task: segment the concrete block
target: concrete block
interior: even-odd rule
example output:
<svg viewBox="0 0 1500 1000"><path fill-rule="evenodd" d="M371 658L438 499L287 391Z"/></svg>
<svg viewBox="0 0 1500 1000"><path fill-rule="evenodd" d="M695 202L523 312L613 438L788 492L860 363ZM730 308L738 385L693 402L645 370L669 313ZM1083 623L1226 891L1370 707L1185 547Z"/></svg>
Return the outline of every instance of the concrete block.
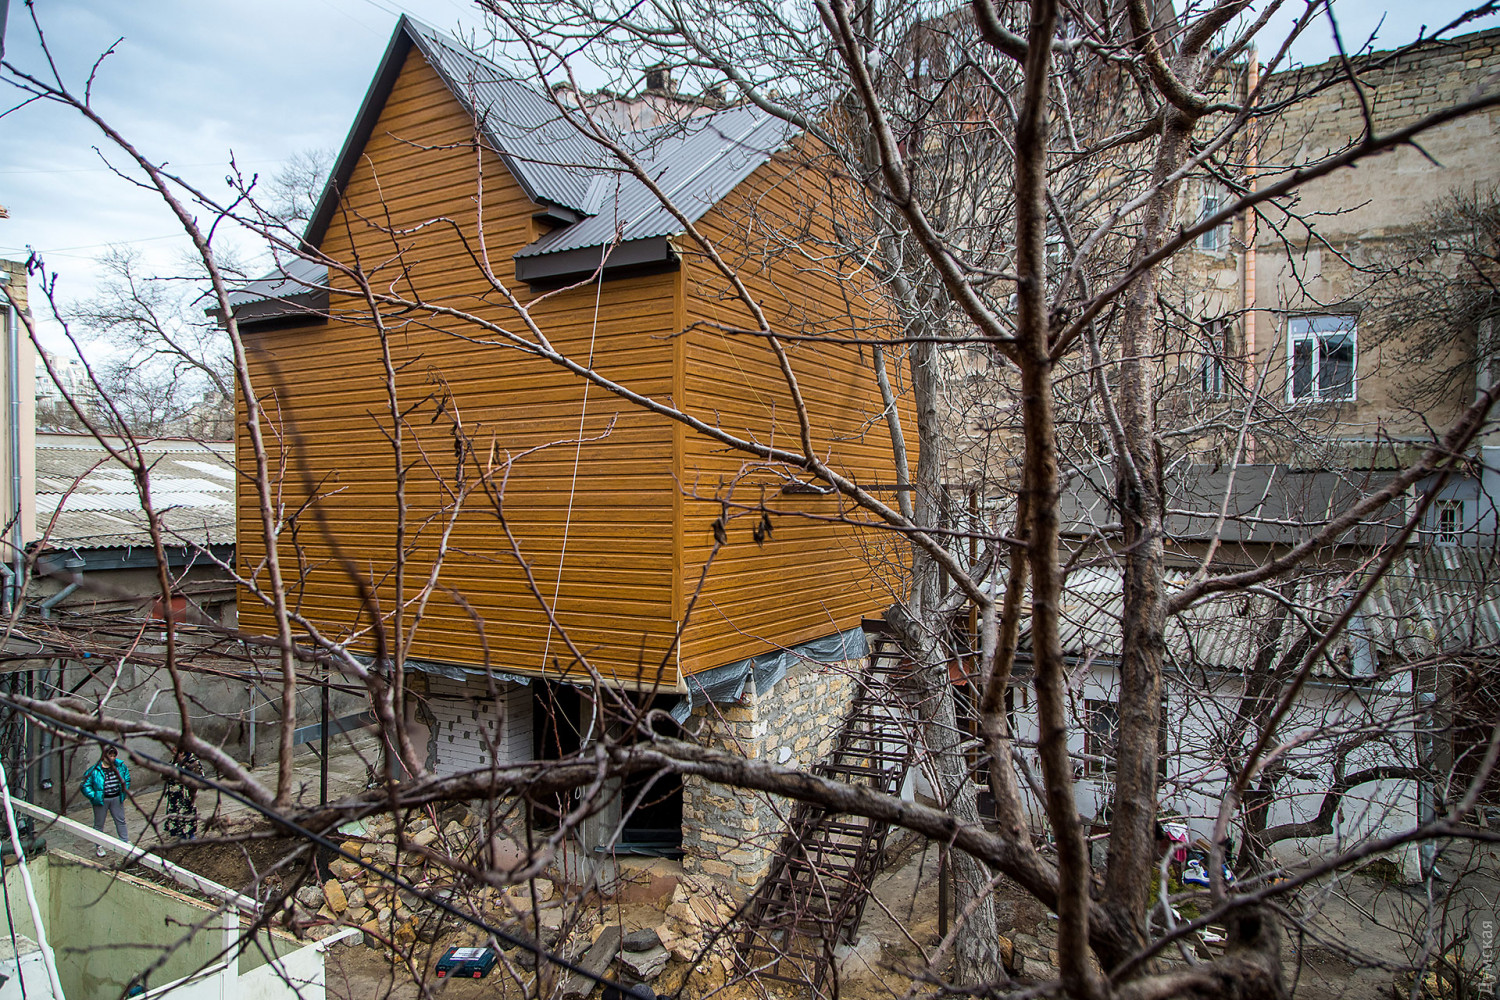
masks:
<svg viewBox="0 0 1500 1000"><path fill-rule="evenodd" d="M861 934L853 944L840 944L834 948L834 959L840 980L870 977L878 975L882 948L880 941L871 934Z"/></svg>
<svg viewBox="0 0 1500 1000"><path fill-rule="evenodd" d="M619 959L620 965L628 970L642 982L650 982L664 970L670 957L670 952L659 944L644 951L624 950Z"/></svg>
<svg viewBox="0 0 1500 1000"><path fill-rule="evenodd" d="M618 925L609 925L603 930L578 963L580 967L596 975L602 975L616 956L623 936L623 929ZM563 999L587 997L592 991L595 984L593 980L581 975L573 974L565 983L562 990Z"/></svg>

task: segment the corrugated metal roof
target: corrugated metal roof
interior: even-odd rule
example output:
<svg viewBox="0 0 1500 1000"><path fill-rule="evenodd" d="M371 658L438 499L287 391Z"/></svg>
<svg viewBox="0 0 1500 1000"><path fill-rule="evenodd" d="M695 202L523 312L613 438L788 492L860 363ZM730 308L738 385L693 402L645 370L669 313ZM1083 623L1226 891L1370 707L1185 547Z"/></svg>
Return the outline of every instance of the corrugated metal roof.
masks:
<svg viewBox="0 0 1500 1000"><path fill-rule="evenodd" d="M1228 492L1227 518L1219 534L1224 543L1295 544L1323 529L1333 512L1341 511L1389 483L1394 474L1389 471L1338 469L1303 470L1270 464L1214 468L1188 463L1172 469L1165 484L1172 511L1164 520L1168 536L1179 543L1213 536L1221 507ZM1060 513L1067 532L1092 533L1119 519L1111 501L1114 473L1106 463L1084 469L1062 494ZM1405 523L1406 507L1400 498L1368 516L1338 539L1339 544L1374 546L1390 540Z"/></svg>
<svg viewBox="0 0 1500 1000"><path fill-rule="evenodd" d="M316 291L327 286L328 270L326 266L292 256L279 267L260 278L249 282L230 292L228 297L231 308L267 301L284 301Z"/></svg>
<svg viewBox="0 0 1500 1000"><path fill-rule="evenodd" d="M688 220L695 222L784 145L791 134L791 126L752 107L742 106L695 118L653 135L649 143L641 143L640 163L658 187ZM594 215L577 223L552 231L518 253L517 257L532 257L653 237L677 235L684 228L646 184L634 175L615 170L593 184Z"/></svg>
<svg viewBox="0 0 1500 1000"><path fill-rule="evenodd" d="M600 146L583 137L562 115L552 101L447 34L406 16L396 30L408 29L421 52L483 128L494 147L505 156L508 166L534 201L557 204L582 213L591 180L605 158Z"/></svg>
<svg viewBox="0 0 1500 1000"><path fill-rule="evenodd" d="M132 547L150 544L148 521L131 473L94 439L85 435L38 434L36 448L37 533L42 534L57 513L47 543L53 549ZM142 448L149 462L152 500L171 543L201 547L235 542L235 469L232 443L200 443L184 440L161 440L143 443Z"/></svg>
<svg viewBox="0 0 1500 1000"><path fill-rule="evenodd" d="M1494 553L1452 546L1411 548L1377 584L1364 606L1330 651L1331 661L1316 663L1314 673L1322 677L1358 675L1375 654L1409 660L1438 655L1454 655L1500 648L1500 600L1493 585L1500 580L1500 562ZM1276 616L1288 614L1285 603L1262 591L1215 594L1166 622L1165 637L1168 657L1181 669L1200 668L1237 672L1252 666L1266 639L1268 623ZM1116 659L1122 654L1122 573L1115 568L1081 569L1070 574L1062 597L1059 626L1064 653L1078 659ZM1273 585L1297 610L1286 622L1275 650L1278 658L1306 633L1306 623L1325 628L1344 608L1363 582L1362 573L1332 568L1285 585ZM1186 584L1187 576L1168 575L1169 590Z"/></svg>
<svg viewBox="0 0 1500 1000"><path fill-rule="evenodd" d="M1399 648L1406 656L1415 657L1500 646L1500 592L1500 552L1454 545L1430 545L1408 550L1370 595L1370 621L1374 639L1384 648Z"/></svg>
<svg viewBox="0 0 1500 1000"><path fill-rule="evenodd" d="M1214 596L1180 615L1171 617L1166 624L1166 643L1169 657L1181 664L1231 670L1254 660L1258 632L1268 601L1236 594L1234 598ZM1070 574L1061 599L1059 624L1062 646L1067 655L1081 659L1117 659L1123 652L1122 616L1123 612L1122 572L1111 569L1086 569ZM1178 576L1168 580L1169 588L1178 588L1187 581Z"/></svg>

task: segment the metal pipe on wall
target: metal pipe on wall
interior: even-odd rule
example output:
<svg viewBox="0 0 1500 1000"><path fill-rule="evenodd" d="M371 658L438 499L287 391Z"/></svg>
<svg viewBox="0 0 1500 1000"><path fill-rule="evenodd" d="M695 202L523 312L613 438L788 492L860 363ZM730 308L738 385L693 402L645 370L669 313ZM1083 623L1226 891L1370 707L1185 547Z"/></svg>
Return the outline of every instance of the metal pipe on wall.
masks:
<svg viewBox="0 0 1500 1000"><path fill-rule="evenodd" d="M321 731L320 764L320 805L326 805L328 801L329 759L330 696L328 682L329 678L325 675L320 691Z"/></svg>
<svg viewBox="0 0 1500 1000"><path fill-rule="evenodd" d="M39 755L40 763L38 778L40 791L50 791L54 785L52 774L53 740L51 731L45 726L41 728ZM53 666L51 664L43 670L43 684L42 697L50 697L53 692L61 690L63 682L64 661L59 659L54 661L58 674L57 685L53 685L51 679Z"/></svg>
<svg viewBox="0 0 1500 1000"><path fill-rule="evenodd" d="M45 925L42 919L28 865L12 806L12 800L3 766L0 762L0 799L3 803L6 826L16 858L39 946L44 958L45 968L53 996L57 1000L65 1000L53 950L48 940Z"/></svg>
<svg viewBox="0 0 1500 1000"><path fill-rule="evenodd" d="M248 719L248 743L249 749L248 762L252 770L256 765L257 729L256 711L257 707L256 695L258 688L253 684L248 684L247 689L247 697L249 702Z"/></svg>
<svg viewBox="0 0 1500 1000"><path fill-rule="evenodd" d="M24 571L23 548L24 541L21 520L22 506L21 443L21 400L19 354L18 314L12 301L7 299L6 349L7 355L6 387L9 413L8 438L11 488L9 509L11 542L12 548L10 561L14 575L12 582L12 601L19 601Z"/></svg>

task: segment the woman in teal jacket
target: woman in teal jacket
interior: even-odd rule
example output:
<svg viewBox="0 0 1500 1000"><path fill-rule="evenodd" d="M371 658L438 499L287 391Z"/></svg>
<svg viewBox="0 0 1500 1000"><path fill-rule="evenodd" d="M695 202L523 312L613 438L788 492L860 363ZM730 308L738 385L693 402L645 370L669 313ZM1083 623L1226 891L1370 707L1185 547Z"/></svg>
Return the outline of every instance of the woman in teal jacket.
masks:
<svg viewBox="0 0 1500 1000"><path fill-rule="evenodd" d="M106 813L113 818L118 840L130 843L124 808L124 798L130 786L130 775L128 767L123 761L117 760L117 748L107 745L102 748L101 757L84 775L81 790L93 807L93 828L103 833ZM96 848L96 856L103 857L108 853L102 846Z"/></svg>

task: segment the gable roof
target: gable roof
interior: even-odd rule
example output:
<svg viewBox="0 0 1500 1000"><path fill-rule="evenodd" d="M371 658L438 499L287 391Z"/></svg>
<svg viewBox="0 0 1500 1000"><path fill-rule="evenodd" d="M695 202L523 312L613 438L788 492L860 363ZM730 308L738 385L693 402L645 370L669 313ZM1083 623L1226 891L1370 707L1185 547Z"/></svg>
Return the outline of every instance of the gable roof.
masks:
<svg viewBox="0 0 1500 1000"><path fill-rule="evenodd" d="M639 179L619 169L611 154L578 132L564 117L551 98L512 78L506 71L448 35L404 15L400 19L303 237L305 250L319 246L409 53L414 46L482 129L485 136L530 199L550 211L550 220L564 223L517 254L517 277L532 282L591 272L607 256L607 270L672 261L668 238L684 228ZM700 218L790 138L792 126L743 105L692 118L685 123L631 134L643 165L691 222ZM254 285L274 284L288 273L276 270Z"/></svg>

